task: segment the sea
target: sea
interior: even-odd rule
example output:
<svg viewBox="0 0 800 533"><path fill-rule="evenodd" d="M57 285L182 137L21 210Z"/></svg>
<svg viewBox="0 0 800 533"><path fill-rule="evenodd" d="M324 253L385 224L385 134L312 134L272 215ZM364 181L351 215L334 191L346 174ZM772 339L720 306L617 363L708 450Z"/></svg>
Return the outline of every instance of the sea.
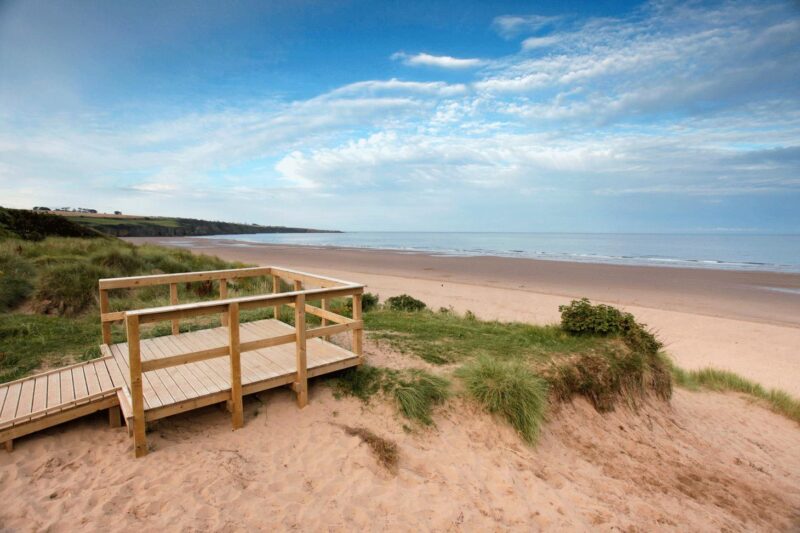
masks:
<svg viewBox="0 0 800 533"><path fill-rule="evenodd" d="M320 247L337 247L390 250L411 253L425 253L452 256L492 256L580 262L743 270L751 270L800 273L800 234L656 234L610 233L509 233L477 232L344 232L340 233L281 233L234 235L214 235L209 239L234 239L242 246L258 243Z"/></svg>

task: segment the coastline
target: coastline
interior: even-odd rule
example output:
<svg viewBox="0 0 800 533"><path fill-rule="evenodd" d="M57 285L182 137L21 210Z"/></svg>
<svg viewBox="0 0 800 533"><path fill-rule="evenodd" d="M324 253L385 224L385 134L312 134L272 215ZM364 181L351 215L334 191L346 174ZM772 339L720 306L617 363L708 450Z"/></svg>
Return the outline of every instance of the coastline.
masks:
<svg viewBox="0 0 800 533"><path fill-rule="evenodd" d="M340 278L366 283L369 291L380 294L382 299L405 292L421 299L434 309L451 306L459 312L470 310L481 318L553 324L559 320L558 306L583 296L593 300L622 307L657 331L666 343L666 349L679 365L689 369L711 366L736 372L770 387L778 387L800 397L800 295L773 289L800 289L800 275L783 273L577 263L498 257L458 257L386 251L245 243L223 239L195 238L129 238L130 242L175 246L177 240L183 249L253 264L274 264L324 273Z"/></svg>

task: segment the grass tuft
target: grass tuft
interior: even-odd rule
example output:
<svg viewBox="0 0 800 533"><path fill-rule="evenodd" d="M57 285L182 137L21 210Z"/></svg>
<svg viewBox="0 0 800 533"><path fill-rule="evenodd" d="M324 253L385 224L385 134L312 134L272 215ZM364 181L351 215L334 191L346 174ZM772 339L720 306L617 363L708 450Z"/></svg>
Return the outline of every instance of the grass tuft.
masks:
<svg viewBox="0 0 800 533"><path fill-rule="evenodd" d="M489 412L504 417L527 443L533 444L538 438L548 405L548 384L520 362L507 362L488 357L480 357L476 360L468 363L458 370L456 374L464 380L468 393Z"/></svg>
<svg viewBox="0 0 800 533"><path fill-rule="evenodd" d="M408 378L398 380L398 384L394 389L394 395L400 412L409 419L417 421L424 425L433 425L431 414L434 406L442 404L449 396L450 382L442 377L436 376L423 371L408 371Z"/></svg>
<svg viewBox="0 0 800 533"><path fill-rule="evenodd" d="M444 402L449 396L450 382L446 379L421 370L397 370L361 364L359 367L348 369L340 373L333 381L334 394L339 397L343 395L354 396L365 402L380 393L394 398L399 412L404 416L423 425L433 425L432 413L433 409Z"/></svg>

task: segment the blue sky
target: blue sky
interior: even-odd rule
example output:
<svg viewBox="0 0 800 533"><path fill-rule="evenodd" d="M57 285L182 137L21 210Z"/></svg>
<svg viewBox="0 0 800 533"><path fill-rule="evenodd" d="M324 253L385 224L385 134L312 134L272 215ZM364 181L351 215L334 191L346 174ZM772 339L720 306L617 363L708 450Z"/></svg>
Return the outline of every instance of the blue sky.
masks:
<svg viewBox="0 0 800 533"><path fill-rule="evenodd" d="M0 206L82 206L140 214L189 216L236 221L360 230L726 232L800 232L800 8L796 2L335 2L116 2L0 0Z"/></svg>

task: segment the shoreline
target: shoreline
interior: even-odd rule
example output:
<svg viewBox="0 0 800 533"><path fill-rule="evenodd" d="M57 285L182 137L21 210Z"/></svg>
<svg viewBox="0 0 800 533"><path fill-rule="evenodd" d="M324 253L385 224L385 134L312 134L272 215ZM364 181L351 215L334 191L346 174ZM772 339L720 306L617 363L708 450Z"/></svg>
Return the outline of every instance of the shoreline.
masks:
<svg viewBox="0 0 800 533"><path fill-rule="evenodd" d="M266 257L288 262L286 266L302 265L311 268L330 268L351 272L408 277L416 279L437 280L506 288L551 295L575 298L585 297L610 303L701 314L712 317L738 319L800 328L800 274L793 273L651 265L626 265L493 256L456 256L421 252L307 245L284 245L202 237L134 237L124 239L134 243L146 242L218 255L244 262L264 262ZM189 241L190 246L176 246L176 241Z"/></svg>
<svg viewBox="0 0 800 533"><path fill-rule="evenodd" d="M656 332L665 343L667 351L679 365L687 369L711 367L735 372L768 387L779 388L800 397L800 295L769 290L761 287L800 288L800 275L713 270L590 264L489 257L447 257L356 249L313 249L301 246L259 244L242 246L238 241L185 237L177 240L193 244L178 247L191 252L215 255L227 260L262 265L272 264L320 273L366 284L368 291L379 294L382 300L405 292L425 301L430 308L451 307L459 312L471 311L482 319L550 324L560 321L558 306L584 296L596 302L611 304L630 312ZM129 242L140 244L146 242L175 247L176 238L128 238Z"/></svg>

